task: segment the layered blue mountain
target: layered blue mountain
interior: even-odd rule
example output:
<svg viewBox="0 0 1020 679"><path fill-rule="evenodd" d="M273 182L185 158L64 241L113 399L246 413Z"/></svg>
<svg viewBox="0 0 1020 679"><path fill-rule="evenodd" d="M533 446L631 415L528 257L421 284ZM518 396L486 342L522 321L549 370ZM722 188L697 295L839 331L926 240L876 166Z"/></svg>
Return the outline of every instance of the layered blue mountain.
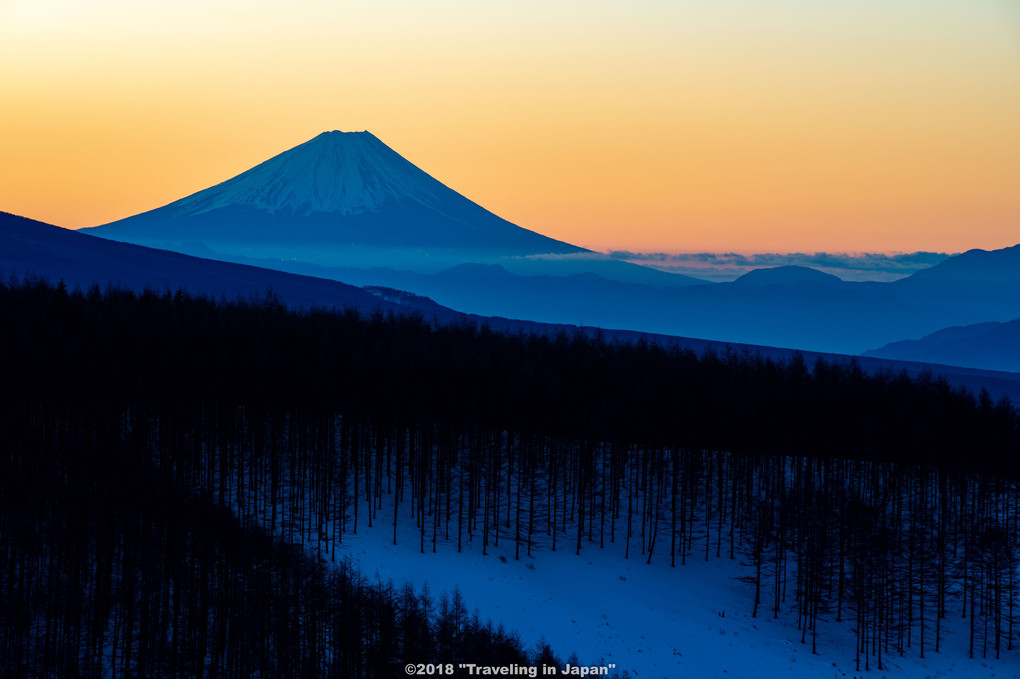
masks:
<svg viewBox="0 0 1020 679"><path fill-rule="evenodd" d="M243 262L363 285L379 285L409 290L460 311L542 322L632 329L647 332L738 343L847 354L855 354L906 337L917 337L951 325L987 321L987 315L964 305L942 303L935 295L911 294L887 283L849 283L819 271L758 270L734 282L682 287L623 282L590 272L567 275L519 275L498 264L463 264L435 273L401 271L390 268L323 267L302 262L235 258Z"/></svg>
<svg viewBox="0 0 1020 679"><path fill-rule="evenodd" d="M942 305L958 309L965 309L979 317L975 321L1006 321L1020 317L1020 244L1009 247L990 251L975 249L950 258L928 269L919 271L909 277L889 284L900 296L917 301L936 301ZM966 324L962 323L947 323L943 326Z"/></svg>
<svg viewBox="0 0 1020 679"><path fill-rule="evenodd" d="M648 341L667 346L681 346L700 353L707 350L763 356L783 361L798 353L811 365L818 358L836 361L848 360L847 356L752 345L559 323L544 324L506 318L459 313L413 293L384 286L361 288L330 280L257 267L201 258L98 238L0 211L0 275L5 279L35 277L84 289L92 285L121 287L136 290L185 291L218 299L260 299L270 291L282 302L293 308L332 308L419 314L431 322L485 324L498 331L545 334L568 333L600 334L608 341ZM655 291L668 297L669 289L646 286L626 286L591 274L565 277L514 275L494 265L464 265L434 276L412 274L423 280L436 280L462 288L477 282L480 272L502 286L531 285L530 294L552 289L561 298L567 291L592 290L618 295L623 290ZM1020 374L959 368L865 357L858 360L865 371L904 371L914 376L928 371L973 390L987 388L997 398L1004 395L1020 403ZM706 286L706 290L725 290L727 286ZM584 310L594 311L595 304Z"/></svg>
<svg viewBox="0 0 1020 679"><path fill-rule="evenodd" d="M989 252L975 250L948 259L929 269L892 283L851 283L807 267L780 267L753 271L731 283L713 284L620 261L536 233L507 222L440 183L368 133L326 132L229 180L152 211L87 231L108 238L352 283L412 291L458 311L541 322L599 326L740 343L855 355L906 338L919 338L947 327L1020 318L1020 246Z"/></svg>
<svg viewBox="0 0 1020 679"><path fill-rule="evenodd" d="M997 370L1020 371L1020 318L1006 322L991 322L946 328L916 340L906 340L890 343L880 348L864 352L865 356Z"/></svg>

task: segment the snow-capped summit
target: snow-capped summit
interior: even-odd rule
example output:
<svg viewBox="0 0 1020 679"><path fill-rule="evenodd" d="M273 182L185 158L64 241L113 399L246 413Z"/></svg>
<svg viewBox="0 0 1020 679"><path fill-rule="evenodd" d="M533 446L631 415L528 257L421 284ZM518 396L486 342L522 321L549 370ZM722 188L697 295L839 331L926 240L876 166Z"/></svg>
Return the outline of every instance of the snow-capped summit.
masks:
<svg viewBox="0 0 1020 679"><path fill-rule="evenodd" d="M412 200L439 210L449 189L413 165L368 132L350 132L332 131L323 133L221 184L178 201L178 214L195 215L235 206L244 206L272 213L280 212L303 216L326 213L352 215L378 211L388 204L402 200Z"/></svg>
<svg viewBox="0 0 1020 679"><path fill-rule="evenodd" d="M305 250L311 246L324 253L353 246L376 248L404 248L481 251L508 255L579 252L583 250L511 224L455 192L412 164L368 132L325 132L226 181L152 211L91 229L93 234L118 240L168 247L201 244L219 252L242 254L257 252L283 257L295 256L291 248Z"/></svg>

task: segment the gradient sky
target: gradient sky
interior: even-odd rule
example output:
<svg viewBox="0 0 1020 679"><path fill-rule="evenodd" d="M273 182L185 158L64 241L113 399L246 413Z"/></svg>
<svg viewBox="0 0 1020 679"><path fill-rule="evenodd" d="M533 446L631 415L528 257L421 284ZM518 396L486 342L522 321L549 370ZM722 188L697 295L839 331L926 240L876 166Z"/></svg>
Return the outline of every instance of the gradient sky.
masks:
<svg viewBox="0 0 1020 679"><path fill-rule="evenodd" d="M668 251L950 251L1002 247L1020 242L1020 4L1013 0L627 0L405 1L121 0L0 0L0 209L70 227L92 226L156 207L228 178L327 129L368 130L442 182L519 225L590 248Z"/></svg>

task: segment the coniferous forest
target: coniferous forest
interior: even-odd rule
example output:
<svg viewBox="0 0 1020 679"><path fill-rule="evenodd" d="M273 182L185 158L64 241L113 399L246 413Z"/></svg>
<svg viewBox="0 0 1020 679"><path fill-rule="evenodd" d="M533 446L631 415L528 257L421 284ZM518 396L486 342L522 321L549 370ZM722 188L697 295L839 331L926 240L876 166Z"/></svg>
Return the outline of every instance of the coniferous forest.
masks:
<svg viewBox="0 0 1020 679"><path fill-rule="evenodd" d="M945 380L866 373L854 364L778 362L746 354L703 354L645 343L611 343L596 335L509 335L473 325L438 325L423 317L289 310L269 295L261 301L220 301L167 292L81 291L31 280L0 284L0 675L25 676L393 677L407 661L533 663L553 657L554 648L529 649L511 632L468 613L458 593L434 593L366 579L343 558L344 539L364 525L393 524L407 512L417 521L420 552L508 542L520 558L538 546L577 552L623 542L627 559L664 560L679 568L690 560L735 559L744 564L754 616L796 615L803 643L817 645L819 618L854 621L858 669L882 668L886 657L942 652L943 628L949 618L965 620L971 657L1015 659L1020 638L1020 442L1014 405L952 388Z"/></svg>

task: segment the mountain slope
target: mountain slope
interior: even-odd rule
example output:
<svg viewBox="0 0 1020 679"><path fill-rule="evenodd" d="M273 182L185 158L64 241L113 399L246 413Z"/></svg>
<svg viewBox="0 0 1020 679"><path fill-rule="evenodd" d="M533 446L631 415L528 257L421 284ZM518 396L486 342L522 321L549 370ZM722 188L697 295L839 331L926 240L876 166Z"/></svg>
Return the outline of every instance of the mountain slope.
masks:
<svg viewBox="0 0 1020 679"><path fill-rule="evenodd" d="M999 370L1020 371L1020 319L1003 323L991 322L944 329L915 340L906 340L891 343L877 349L867 351L863 355L882 358L954 365L984 369L992 368Z"/></svg>
<svg viewBox="0 0 1020 679"><path fill-rule="evenodd" d="M1015 284L1020 283L1020 244L1009 247L988 251L980 249L974 249L949 258L930 268L921 270L898 282L901 287L907 287L922 282L930 283L938 281L947 282L975 282L979 281L1002 284L1006 283Z"/></svg>
<svg viewBox="0 0 1020 679"><path fill-rule="evenodd" d="M284 303L299 307L357 308L362 310L407 311L410 307L389 302L371 292L343 283L243 265L199 258L130 244L111 241L6 213L0 212L0 270L6 276L35 276L84 288L96 283L102 287L112 285L137 290L148 288L158 290L182 288L191 293L230 298L260 297L270 290ZM430 317L434 314L456 316L451 310L425 304Z"/></svg>
<svg viewBox="0 0 1020 679"><path fill-rule="evenodd" d="M333 249L356 247L383 248L453 249L514 255L542 253L581 253L583 249L513 225L442 184L409 162L368 132L325 132L226 181L152 211L87 230L94 235L137 243L180 245L197 241L222 252L243 253L266 251L285 257L299 251L309 262Z"/></svg>
<svg viewBox="0 0 1020 679"><path fill-rule="evenodd" d="M975 249L950 258L928 269L919 271L908 277L888 284L895 294L918 303L935 303L948 307L966 310L976 317L973 321L945 323L943 327L968 324L978 321L1006 321L1020 317L1020 244L1010 247L988 251Z"/></svg>

